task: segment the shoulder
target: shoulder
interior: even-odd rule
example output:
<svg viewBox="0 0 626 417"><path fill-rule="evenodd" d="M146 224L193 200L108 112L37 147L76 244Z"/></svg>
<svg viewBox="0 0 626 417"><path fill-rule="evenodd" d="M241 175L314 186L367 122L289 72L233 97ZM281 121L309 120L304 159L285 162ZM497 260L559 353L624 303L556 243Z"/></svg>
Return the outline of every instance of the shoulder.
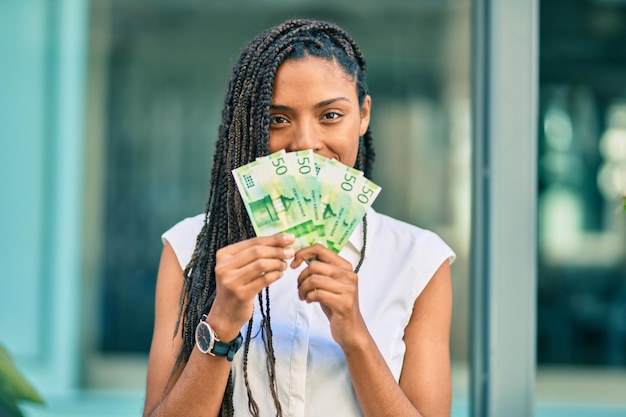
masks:
<svg viewBox="0 0 626 417"><path fill-rule="evenodd" d="M371 248L371 255L377 260L375 268L379 274L385 273L394 278L394 283L398 284L398 291L404 291L411 305L446 260L451 265L457 256L453 250L437 233L382 214L368 212L368 231L367 246ZM385 285L390 285L387 280Z"/></svg>
<svg viewBox="0 0 626 417"><path fill-rule="evenodd" d="M205 214L198 214L198 215L186 218L180 221L162 234L161 238L163 243L168 242L172 248L183 271L191 259L195 248L197 236L201 231L204 225L206 216Z"/></svg>
<svg viewBox="0 0 626 417"><path fill-rule="evenodd" d="M452 249L436 232L416 226L411 224L371 210L368 213L368 225L372 231L371 235L376 242L376 246L383 246L406 256L417 255L421 258L426 257L436 257L442 260L449 259L452 263L456 256Z"/></svg>

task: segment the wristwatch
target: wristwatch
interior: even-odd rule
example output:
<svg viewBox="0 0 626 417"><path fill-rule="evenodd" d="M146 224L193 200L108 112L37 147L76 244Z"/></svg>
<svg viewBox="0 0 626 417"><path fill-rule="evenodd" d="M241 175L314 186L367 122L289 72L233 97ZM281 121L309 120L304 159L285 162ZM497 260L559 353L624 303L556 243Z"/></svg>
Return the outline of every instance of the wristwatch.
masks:
<svg viewBox="0 0 626 417"><path fill-rule="evenodd" d="M207 314L203 314L201 320L196 327L195 336L196 343L199 349L202 353L209 354L213 356L227 357L227 360L232 362L235 354L238 351L242 344L243 340L241 333L229 343L225 343L220 340L217 335L206 321Z"/></svg>

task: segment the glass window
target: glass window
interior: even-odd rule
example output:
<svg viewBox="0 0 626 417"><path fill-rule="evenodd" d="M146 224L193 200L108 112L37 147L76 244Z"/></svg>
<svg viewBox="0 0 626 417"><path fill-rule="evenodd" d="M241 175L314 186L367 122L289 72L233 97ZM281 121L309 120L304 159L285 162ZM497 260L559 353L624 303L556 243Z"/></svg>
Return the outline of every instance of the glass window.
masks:
<svg viewBox="0 0 626 417"><path fill-rule="evenodd" d="M624 72L626 61L626 6L621 2L571 1L566 8L557 0L541 1L540 20L540 81L539 150L538 305L537 318L538 348L537 397L539 402L582 403L600 404L604 407L626 406L626 214L621 207L621 200L626 190L626 78Z"/></svg>

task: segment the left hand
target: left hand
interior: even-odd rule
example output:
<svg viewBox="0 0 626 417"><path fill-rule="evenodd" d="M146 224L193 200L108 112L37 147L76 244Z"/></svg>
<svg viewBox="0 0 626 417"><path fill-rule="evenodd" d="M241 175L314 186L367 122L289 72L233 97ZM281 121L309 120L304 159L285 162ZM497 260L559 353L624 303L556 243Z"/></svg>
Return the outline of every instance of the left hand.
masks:
<svg viewBox="0 0 626 417"><path fill-rule="evenodd" d="M296 268L306 261L308 265L298 277L299 299L309 302L319 302L323 311L329 320L332 337L344 350L362 340L361 336L368 333L360 311L358 299L358 276L353 270L350 263L331 250L320 244L315 245L298 250L291 265L292 268Z"/></svg>

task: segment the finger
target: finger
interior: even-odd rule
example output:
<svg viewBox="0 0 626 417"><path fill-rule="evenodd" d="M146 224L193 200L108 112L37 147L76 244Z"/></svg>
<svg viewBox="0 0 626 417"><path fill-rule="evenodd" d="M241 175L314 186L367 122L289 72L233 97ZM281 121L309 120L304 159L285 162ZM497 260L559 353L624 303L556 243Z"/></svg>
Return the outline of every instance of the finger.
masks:
<svg viewBox="0 0 626 417"><path fill-rule="evenodd" d="M310 261L308 267L302 270L302 271L298 277L298 289L302 284L303 282L309 278L314 275L326 276L332 278L338 278L341 273L345 273L345 270L339 269L333 265L324 263L316 260L312 260L314 261Z"/></svg>
<svg viewBox="0 0 626 417"><path fill-rule="evenodd" d="M222 285L236 290L236 287L240 285L246 285L258 278L266 274L274 272L282 272L287 269L287 264L283 259L264 258L260 258L246 264L238 268L234 268L224 265L216 266L216 275L220 276Z"/></svg>
<svg viewBox="0 0 626 417"><path fill-rule="evenodd" d="M337 264L326 263L316 259L309 262L308 266L302 270L298 278L298 289L302 284L303 282L313 275L319 275L326 276L335 281L339 281L351 285L355 285L358 279L357 274L353 271L352 266L349 262L338 256L333 257L336 260Z"/></svg>
<svg viewBox="0 0 626 417"><path fill-rule="evenodd" d="M273 235L267 236L255 237L231 244L224 248L224 253L229 255L236 254L249 248L256 246L284 247L295 243L295 235L288 233L279 233Z"/></svg>
<svg viewBox="0 0 626 417"><path fill-rule="evenodd" d="M298 293L301 299L305 298L307 293L316 290L321 290L336 294L341 294L351 292L351 284L349 281L337 280L327 275L317 274L312 274L298 281Z"/></svg>
<svg viewBox="0 0 626 417"><path fill-rule="evenodd" d="M345 284L332 281L327 281L320 277L322 279L308 279L299 289L299 298L304 301L309 302L318 302L332 308L332 306L337 306L345 302L352 290ZM310 278L318 277L316 275Z"/></svg>
<svg viewBox="0 0 626 417"><path fill-rule="evenodd" d="M331 287L331 284L326 281L330 279L326 276L317 274L310 274L304 277L301 275L298 280L298 293L300 300L305 300L310 301L313 296L312 292L320 291L324 291Z"/></svg>
<svg viewBox="0 0 626 417"><path fill-rule="evenodd" d="M347 261L331 250L318 243L314 245L307 247L301 249L295 253L294 259L291 264L292 269L300 266L304 261L308 262L319 261L325 263L334 264L344 269L352 269L352 265Z"/></svg>
<svg viewBox="0 0 626 417"><path fill-rule="evenodd" d="M302 262L306 261L307 263L312 260L316 259L318 252L324 251L325 247L318 243L308 247L303 248L299 250L295 253L294 259L291 265L292 268L297 268Z"/></svg>
<svg viewBox="0 0 626 417"><path fill-rule="evenodd" d="M233 248L236 244L220 249L216 255L216 264L229 269L234 268L240 268L259 259L275 259L284 260L292 258L295 253L291 246L284 246L264 245L262 238L252 238L251 241L257 242L257 244L249 245L244 245L237 250L237 247Z"/></svg>
<svg viewBox="0 0 626 417"><path fill-rule="evenodd" d="M247 279L242 280L243 285L251 283L259 278L263 278L266 274L277 272L282 274L287 268L287 264L285 261L277 259L258 259L238 270L242 277L246 277Z"/></svg>
<svg viewBox="0 0 626 417"><path fill-rule="evenodd" d="M257 294L277 280L282 278L284 271L272 271L263 274L248 282L244 287L246 291L252 294Z"/></svg>

